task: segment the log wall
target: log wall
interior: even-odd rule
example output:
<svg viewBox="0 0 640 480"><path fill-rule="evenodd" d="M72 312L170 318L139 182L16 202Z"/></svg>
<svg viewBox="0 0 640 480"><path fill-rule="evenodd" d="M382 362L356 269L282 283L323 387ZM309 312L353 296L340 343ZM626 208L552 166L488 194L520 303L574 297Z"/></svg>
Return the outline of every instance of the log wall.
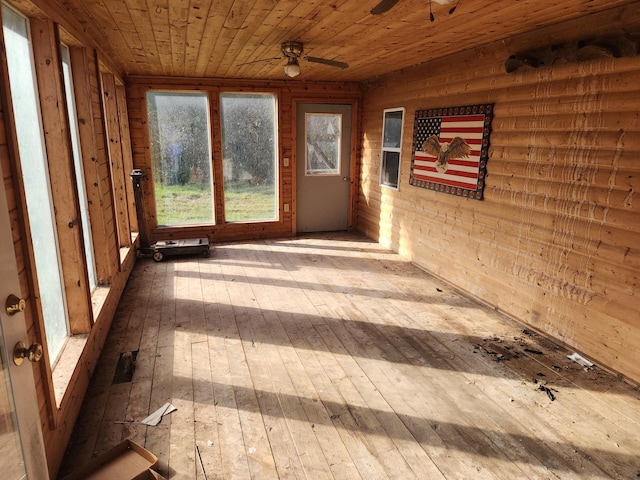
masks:
<svg viewBox="0 0 640 480"><path fill-rule="evenodd" d="M640 56L563 63L537 68L524 68L507 75L504 62L513 53L545 45L541 43L574 40L581 36L638 31L640 14L637 9L623 8L594 15L410 69L366 84L363 100L363 148L358 228L415 263L492 306L571 347L604 366L640 383L640 316L638 312L640 256ZM408 185L415 110L474 104L495 103L483 201L472 200ZM383 108L406 107L399 191L379 187Z"/></svg>
<svg viewBox="0 0 640 480"><path fill-rule="evenodd" d="M359 143L357 135L357 122L360 105L360 94L359 85L355 83L350 84L323 82L251 81L154 77L128 77L126 86L132 144L134 168L144 170L144 206L146 226L152 242L161 239L209 237L212 242L220 241L289 236L295 234L295 189L296 155L295 141L296 103L301 102L332 103L351 104L353 109L352 170L351 179L357 178ZM221 180L214 181L216 203L215 208L217 224L181 227L158 227L153 187L146 107L146 91L151 90L196 90L209 93L212 124L213 173L214 179L222 179L222 149L219 116L219 92L268 92L277 95L278 122L279 180L279 217L276 222L228 223L224 222L222 203L223 193ZM352 180L352 201L351 212L353 217L356 211L357 189L356 181ZM288 167L283 163L286 157L290 160ZM285 211L284 204L290 205L289 212Z"/></svg>

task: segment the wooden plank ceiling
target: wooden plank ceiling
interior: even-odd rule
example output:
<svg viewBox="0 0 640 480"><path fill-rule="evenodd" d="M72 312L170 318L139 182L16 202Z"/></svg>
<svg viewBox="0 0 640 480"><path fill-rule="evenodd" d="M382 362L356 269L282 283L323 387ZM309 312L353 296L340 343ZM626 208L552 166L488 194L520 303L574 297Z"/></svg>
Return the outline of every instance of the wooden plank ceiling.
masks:
<svg viewBox="0 0 640 480"><path fill-rule="evenodd" d="M434 0L432 6L435 22L429 20L429 2L425 0L401 0L389 11L381 15L370 15L371 10L380 0L177 0L57 0L63 8L80 22L83 30L92 35L110 60L126 74L259 79L283 79L284 59L238 65L243 63L280 56L280 43L292 40L303 42L308 55L346 62L351 66L346 70L315 63L301 62L301 80L362 81L497 40L507 39L517 34L636 1L632 0L483 0L461 0L453 14L448 13L456 0Z"/></svg>

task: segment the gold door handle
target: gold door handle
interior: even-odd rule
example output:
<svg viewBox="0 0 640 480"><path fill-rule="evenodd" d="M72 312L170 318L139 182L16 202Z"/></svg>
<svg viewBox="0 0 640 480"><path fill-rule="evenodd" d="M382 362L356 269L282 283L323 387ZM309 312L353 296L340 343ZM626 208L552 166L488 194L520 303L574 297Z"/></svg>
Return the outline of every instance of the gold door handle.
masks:
<svg viewBox="0 0 640 480"><path fill-rule="evenodd" d="M5 305L6 310L7 314L11 316L24 311L26 306L26 302L25 299L17 297L17 296L12 294L7 297Z"/></svg>
<svg viewBox="0 0 640 480"><path fill-rule="evenodd" d="M43 355L43 350L42 345L38 343L33 343L28 349L23 342L19 342L14 346L13 358L14 362L18 367L22 364L25 358L32 362L39 362Z"/></svg>

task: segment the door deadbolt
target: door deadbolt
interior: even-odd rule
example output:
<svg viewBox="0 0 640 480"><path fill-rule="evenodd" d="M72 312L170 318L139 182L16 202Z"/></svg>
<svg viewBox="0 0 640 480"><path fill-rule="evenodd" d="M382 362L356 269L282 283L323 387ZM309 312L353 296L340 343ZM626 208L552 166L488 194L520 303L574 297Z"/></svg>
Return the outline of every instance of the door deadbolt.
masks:
<svg viewBox="0 0 640 480"><path fill-rule="evenodd" d="M25 358L31 362L39 362L43 355L43 349L41 344L37 343L33 343L30 347L26 347L26 346L23 342L19 342L14 346L13 359L14 363L18 366L22 365Z"/></svg>
<svg viewBox="0 0 640 480"><path fill-rule="evenodd" d="M12 294L7 297L5 305L6 310L7 314L11 316L24 311L26 306L26 302L24 298L20 298L13 294Z"/></svg>

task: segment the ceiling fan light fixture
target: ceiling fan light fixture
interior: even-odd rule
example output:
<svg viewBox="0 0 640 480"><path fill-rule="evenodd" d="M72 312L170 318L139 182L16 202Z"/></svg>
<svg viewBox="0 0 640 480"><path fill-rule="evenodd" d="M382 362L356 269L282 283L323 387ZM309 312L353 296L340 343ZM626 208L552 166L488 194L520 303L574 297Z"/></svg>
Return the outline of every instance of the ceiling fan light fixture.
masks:
<svg viewBox="0 0 640 480"><path fill-rule="evenodd" d="M287 65L284 67L284 71L287 76L293 78L299 75L301 71L297 57L289 57Z"/></svg>

